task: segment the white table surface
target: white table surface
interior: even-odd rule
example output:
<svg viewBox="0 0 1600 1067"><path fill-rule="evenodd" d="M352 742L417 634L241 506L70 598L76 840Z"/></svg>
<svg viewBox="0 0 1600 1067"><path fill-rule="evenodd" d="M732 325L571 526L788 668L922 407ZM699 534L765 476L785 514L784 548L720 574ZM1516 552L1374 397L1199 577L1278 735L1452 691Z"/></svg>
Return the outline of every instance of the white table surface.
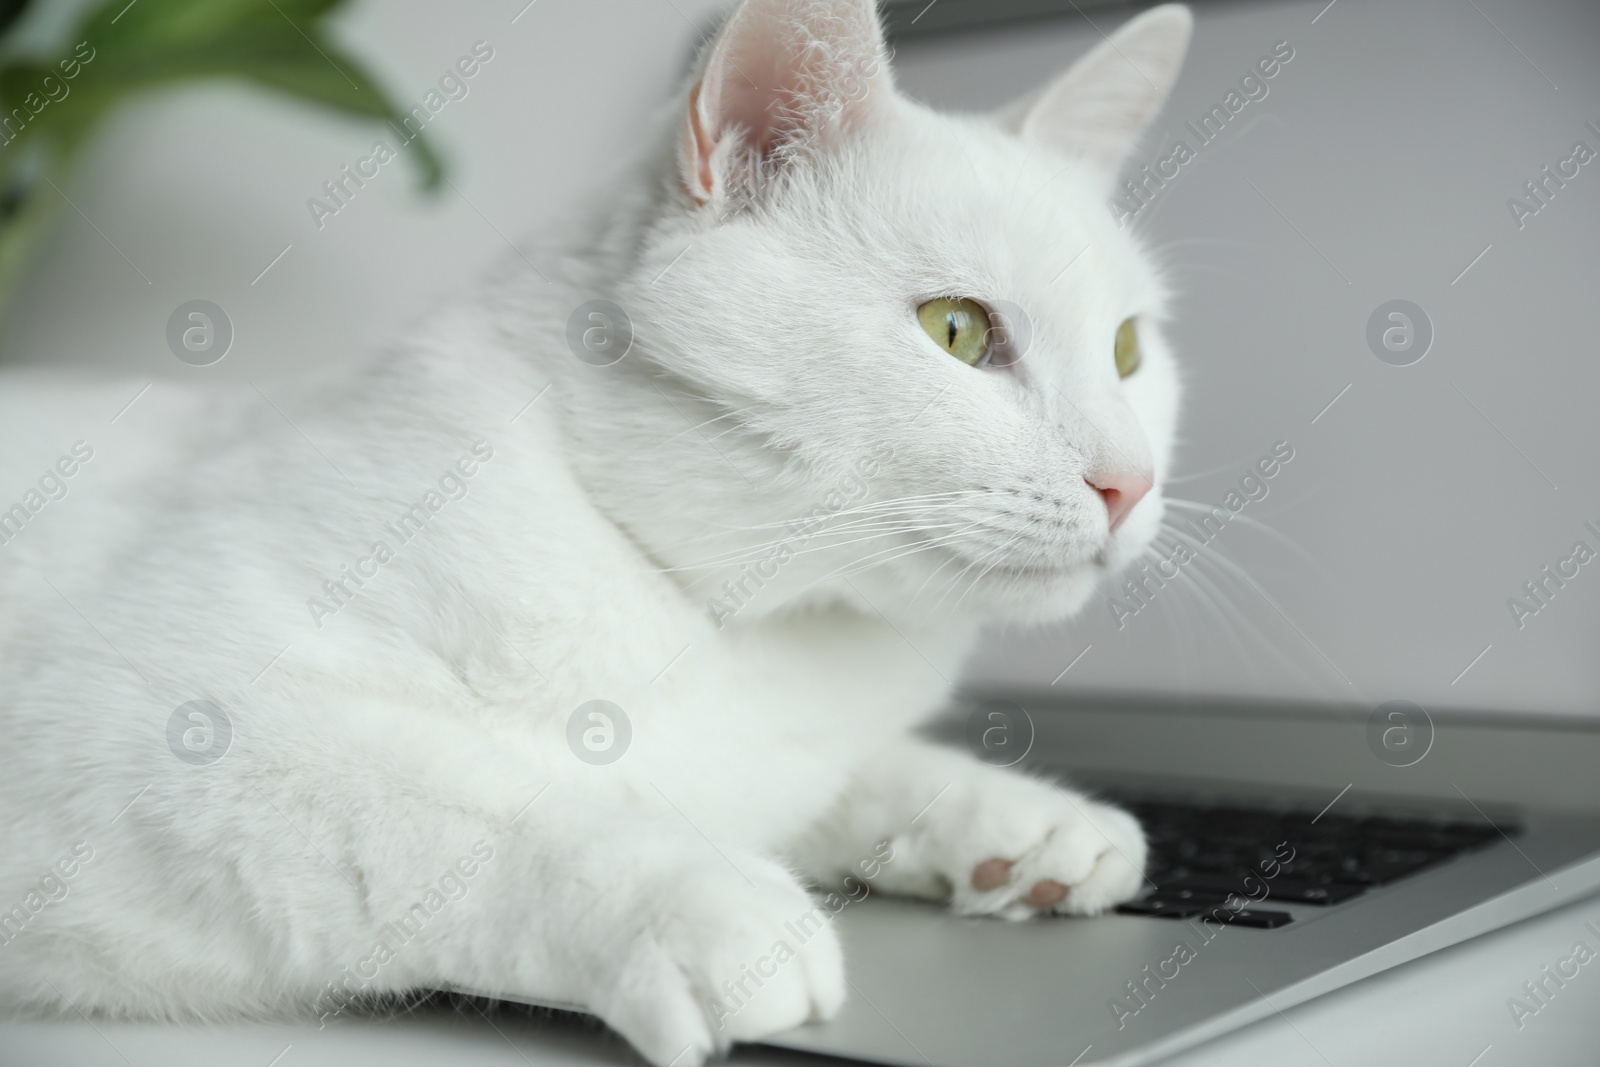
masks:
<svg viewBox="0 0 1600 1067"><path fill-rule="evenodd" d="M1591 1067L1600 1062L1600 959L1588 964L1518 1029L1506 1002L1542 969L1567 956L1580 938L1599 948L1581 927L1585 921L1600 921L1600 899L1589 899L1391 970L1165 1061L1162 1067L1470 1067ZM7 1067L389 1067L585 1067L642 1064L617 1037L569 1017L537 1018L516 1011L482 1015L468 1006L460 1016L433 1009L397 1018L340 1020L319 1031L315 1022L191 1027L102 1021L10 1019L0 1024L0 1063ZM843 1061L741 1046L733 1051L730 1064L825 1066ZM1061 1064L1039 1066L1060 1067L1078 1050L1065 1050Z"/></svg>

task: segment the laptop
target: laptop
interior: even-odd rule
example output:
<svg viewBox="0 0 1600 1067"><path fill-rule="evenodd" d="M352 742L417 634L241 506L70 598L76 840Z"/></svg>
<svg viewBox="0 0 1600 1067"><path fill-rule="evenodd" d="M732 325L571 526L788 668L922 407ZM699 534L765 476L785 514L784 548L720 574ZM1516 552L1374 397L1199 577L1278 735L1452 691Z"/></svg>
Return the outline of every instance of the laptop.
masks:
<svg viewBox="0 0 1600 1067"><path fill-rule="evenodd" d="M974 713L984 722L1022 724L1007 742L1033 741L1024 765L1121 801L1141 817L1152 844L1144 896L1102 918L1017 924L960 918L934 905L871 897L837 917L853 991L839 1018L775 1036L771 1044L877 1063L947 1067L1018 1067L1155 1064L1170 1055L1386 969L1600 891L1600 812L1592 768L1600 753L1600 731L1565 723L1439 714L1415 722L1386 718L1376 732L1367 717L1344 709L1230 702L1178 708L1164 702L974 693L969 711L943 723L950 741L959 744Z"/></svg>
<svg viewBox="0 0 1600 1067"><path fill-rule="evenodd" d="M1189 374L1174 521L1206 546L1196 572L1110 592L1074 623L1038 634L998 633L971 669L972 685L932 732L986 760L1058 776L1125 804L1142 818L1153 847L1143 896L1104 918L1017 923L959 918L936 906L873 896L837 916L854 989L840 1017L770 1038L774 1046L910 1067L1144 1065L1412 959L1600 891L1600 672L1591 646L1600 628L1600 575L1585 577L1574 544L1600 548L1600 434L1588 312L1600 283L1600 169L1577 164L1576 141L1600 150L1599 12L1551 3L1199 3L1190 59L1164 114L1106 208L1161 251L1177 294L1170 334ZM884 7L900 87L938 107L985 111L1028 91L1139 8L1065 0L891 0ZM1258 456L1286 447L1295 455L1273 481L1250 477ZM1245 502L1223 530L1216 506L1237 489ZM1240 82L1270 56L1276 76Z"/></svg>

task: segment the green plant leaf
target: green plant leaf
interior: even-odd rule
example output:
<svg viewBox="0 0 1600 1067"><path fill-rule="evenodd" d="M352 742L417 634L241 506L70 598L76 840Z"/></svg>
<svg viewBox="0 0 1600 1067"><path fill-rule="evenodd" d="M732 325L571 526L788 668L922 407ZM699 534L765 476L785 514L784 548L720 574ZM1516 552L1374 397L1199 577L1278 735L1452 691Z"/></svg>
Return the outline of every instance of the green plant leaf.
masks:
<svg viewBox="0 0 1600 1067"><path fill-rule="evenodd" d="M4 151L8 135L16 139L48 137L69 153L109 109L136 93L208 77L238 78L353 117L378 120L404 136L404 118L360 63L326 39L316 20L338 6L341 0L136 0L130 8L124 0L111 0L85 20L76 39L94 50L90 62L81 63L76 79L62 78L54 66L27 61L0 68L0 151ZM442 184L443 164L425 137L411 138L422 187L432 192ZM44 89L48 85L63 96L51 100Z"/></svg>
<svg viewBox="0 0 1600 1067"><path fill-rule="evenodd" d="M413 133L405 124L407 115L388 103L361 67L352 60L335 52L328 52L333 65L319 57L315 64L306 60L299 63L241 64L235 69L238 75L297 97L343 111L354 116L374 118L386 123L395 136L386 140L398 141L395 148L403 148L408 144L416 150L416 161L424 188L433 191L441 185L444 173L443 163L420 131Z"/></svg>
<svg viewBox="0 0 1600 1067"><path fill-rule="evenodd" d="M81 23L74 39L86 39L94 46L122 47L137 44L174 44L180 42L199 43L244 32L257 32L274 23L309 31L310 23L338 7L343 0L133 0L110 0Z"/></svg>
<svg viewBox="0 0 1600 1067"><path fill-rule="evenodd" d="M67 50L49 60L19 59L0 67L0 311L11 297L51 219L60 213L62 200L50 185L65 186L79 147L113 109L139 94L209 78L229 78L260 86L346 116L385 123L384 141L411 147L424 189L436 190L443 180L443 164L421 132L414 135L404 126L405 116L390 102L363 66L328 39L324 20L343 0L107 0L79 22ZM0 0L0 35L10 30L28 5L28 0Z"/></svg>

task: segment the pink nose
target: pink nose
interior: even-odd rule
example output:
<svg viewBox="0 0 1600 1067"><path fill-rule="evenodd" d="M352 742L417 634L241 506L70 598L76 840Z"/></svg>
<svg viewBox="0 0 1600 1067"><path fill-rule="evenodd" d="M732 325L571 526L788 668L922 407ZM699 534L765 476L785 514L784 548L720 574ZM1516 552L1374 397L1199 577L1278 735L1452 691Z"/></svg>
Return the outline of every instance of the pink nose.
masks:
<svg viewBox="0 0 1600 1067"><path fill-rule="evenodd" d="M1115 531L1131 511L1153 486L1153 477L1150 473L1141 471L1098 471L1086 476L1085 480L1101 494L1107 507L1110 530Z"/></svg>

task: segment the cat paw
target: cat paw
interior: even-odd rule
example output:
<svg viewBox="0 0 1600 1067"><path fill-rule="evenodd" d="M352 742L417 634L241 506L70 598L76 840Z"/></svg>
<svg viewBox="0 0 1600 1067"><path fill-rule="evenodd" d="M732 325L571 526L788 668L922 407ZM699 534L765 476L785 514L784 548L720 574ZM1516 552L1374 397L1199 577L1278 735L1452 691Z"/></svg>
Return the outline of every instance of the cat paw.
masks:
<svg viewBox="0 0 1600 1067"><path fill-rule="evenodd" d="M1134 897L1142 884L1147 845L1137 819L1120 809L1031 778L1008 775L987 780L970 794L968 804L948 806L917 849L936 863L950 890L951 906L960 913L1021 919L1042 913L1095 915Z"/></svg>
<svg viewBox="0 0 1600 1067"><path fill-rule="evenodd" d="M758 857L739 856L737 872L726 863L697 871L652 899L650 920L636 935L612 991L596 1011L656 1067L697 1067L736 1041L752 1040L837 1013L845 998L844 959L827 910L818 906L786 870Z"/></svg>

